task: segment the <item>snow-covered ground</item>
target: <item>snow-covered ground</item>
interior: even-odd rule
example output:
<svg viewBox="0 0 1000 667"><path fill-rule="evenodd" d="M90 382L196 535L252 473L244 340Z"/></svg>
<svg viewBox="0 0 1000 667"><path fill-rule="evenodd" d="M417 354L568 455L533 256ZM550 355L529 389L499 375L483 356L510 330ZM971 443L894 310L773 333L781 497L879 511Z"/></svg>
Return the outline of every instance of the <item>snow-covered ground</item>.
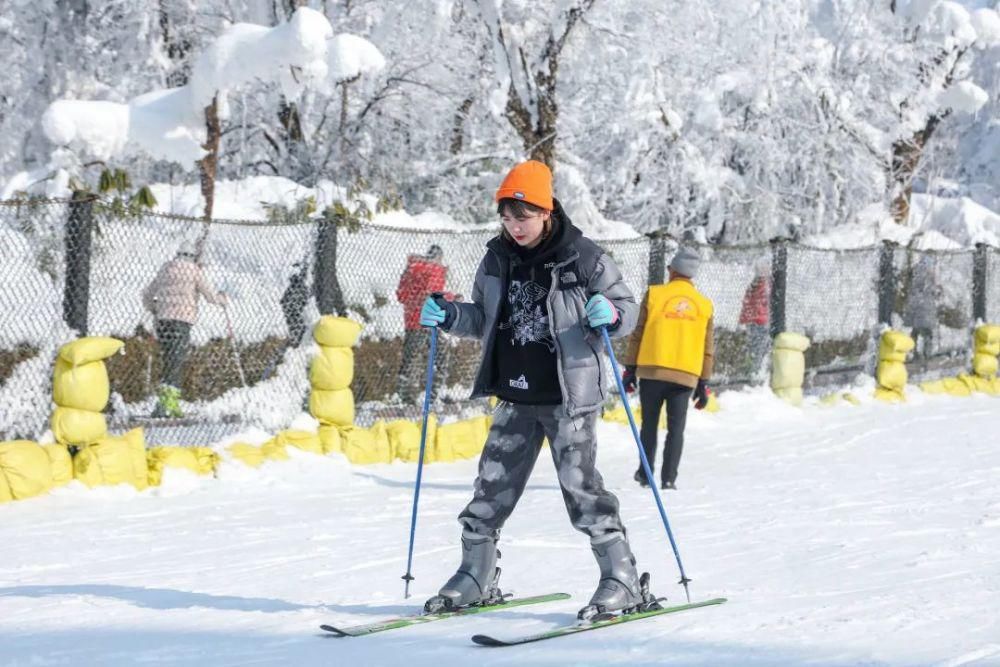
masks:
<svg viewBox="0 0 1000 667"><path fill-rule="evenodd" d="M484 650L468 640L477 631L511 637L572 621L597 581L586 539L570 528L546 451L502 541L503 588L520 595L564 590L574 596L567 601L349 639L320 636L318 623L364 623L413 610L457 565L458 513L468 497L476 463L434 464L425 471L416 544L414 596L402 598L414 465L350 467L340 458L300 457L256 471L234 465L222 468L219 480L187 478L169 471L163 488L139 494L122 487L87 491L71 486L43 498L0 506L0 665L190 664L207 665L713 665L1000 665L1000 449L996 445L1000 403L997 399L928 397L913 389L910 404L791 408L762 392L723 394L721 413L692 413L678 490L665 496L695 598L729 597L729 604L518 648ZM608 486L617 493L640 566L652 572L655 590L678 602L684 595L650 493L634 485L635 450L626 427L603 423L600 462Z"/></svg>

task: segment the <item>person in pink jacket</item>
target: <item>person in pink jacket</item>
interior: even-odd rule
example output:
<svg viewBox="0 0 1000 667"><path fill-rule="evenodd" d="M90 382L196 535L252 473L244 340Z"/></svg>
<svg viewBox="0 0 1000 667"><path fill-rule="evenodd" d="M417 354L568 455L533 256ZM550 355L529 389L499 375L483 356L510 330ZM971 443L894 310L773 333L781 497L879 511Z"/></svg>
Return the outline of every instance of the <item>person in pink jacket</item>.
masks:
<svg viewBox="0 0 1000 667"><path fill-rule="evenodd" d="M205 276L203 268L198 260L196 246L187 241L181 247L177 255L162 266L153 280L142 293L143 306L155 317L155 333L161 349L163 367L157 405L153 413L154 417L182 417L179 405L183 366L189 349L191 328L197 320L199 296L213 304L224 306L228 304L228 296L215 290Z"/></svg>

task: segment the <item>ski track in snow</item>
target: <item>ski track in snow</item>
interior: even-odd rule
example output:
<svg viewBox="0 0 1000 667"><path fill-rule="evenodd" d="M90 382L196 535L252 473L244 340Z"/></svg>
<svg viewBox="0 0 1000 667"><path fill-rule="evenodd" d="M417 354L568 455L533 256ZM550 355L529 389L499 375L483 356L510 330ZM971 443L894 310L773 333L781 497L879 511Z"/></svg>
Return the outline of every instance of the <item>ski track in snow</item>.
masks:
<svg viewBox="0 0 1000 667"><path fill-rule="evenodd" d="M402 598L414 465L351 467L340 457L295 456L291 462L267 464L250 476L224 467L218 480L194 480L168 470L164 488L140 493L121 487L88 491L73 485L42 498L0 506L0 665L166 664L229 665L503 665L935 665L941 667L1000 665L1000 499L998 495L1000 402L984 397L962 399L921 397L909 405L793 409L764 393L723 403L723 413L691 413L678 490L664 497L695 599L728 596L728 604L521 647L491 650L470 644L475 632L507 638L571 622L596 585L597 572L585 538L569 526L547 449L501 541L502 588L521 596L566 591L573 599L343 640L319 632L319 623L359 624L414 611L456 567L460 529L454 518L469 497L476 462L431 465L425 471L409 601ZM679 604L684 598L673 558L649 491L634 485L635 449L627 426L600 425L600 464L607 485L616 493L640 567L651 571L654 591Z"/></svg>

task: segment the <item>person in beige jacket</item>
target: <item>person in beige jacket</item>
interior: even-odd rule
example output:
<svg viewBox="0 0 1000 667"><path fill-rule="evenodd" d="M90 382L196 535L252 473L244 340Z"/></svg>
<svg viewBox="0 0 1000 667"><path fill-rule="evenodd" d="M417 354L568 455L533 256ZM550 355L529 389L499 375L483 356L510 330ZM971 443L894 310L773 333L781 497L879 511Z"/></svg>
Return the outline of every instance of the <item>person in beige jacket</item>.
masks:
<svg viewBox="0 0 1000 667"><path fill-rule="evenodd" d="M692 284L700 263L700 256L694 247L680 247L669 265L669 281L665 284L650 286L643 300L637 324L623 359L626 367L622 380L627 392L634 391L638 379L642 420L640 439L651 469L655 463L658 423L663 404L667 405L667 431L661 476L661 487L674 490L683 447L688 401L693 399L696 409L703 409L708 403L708 382L713 371L714 343L713 325L714 305ZM641 464L633 478L643 486L649 484Z"/></svg>
<svg viewBox="0 0 1000 667"><path fill-rule="evenodd" d="M162 266L153 280L142 293L143 306L155 317L155 329L163 360L163 369L157 405L153 417L180 417L179 400L183 366L188 352L191 328L197 319L199 296L213 304L224 306L229 303L226 295L213 289L197 259L197 252L193 243L186 242L181 247L177 255Z"/></svg>

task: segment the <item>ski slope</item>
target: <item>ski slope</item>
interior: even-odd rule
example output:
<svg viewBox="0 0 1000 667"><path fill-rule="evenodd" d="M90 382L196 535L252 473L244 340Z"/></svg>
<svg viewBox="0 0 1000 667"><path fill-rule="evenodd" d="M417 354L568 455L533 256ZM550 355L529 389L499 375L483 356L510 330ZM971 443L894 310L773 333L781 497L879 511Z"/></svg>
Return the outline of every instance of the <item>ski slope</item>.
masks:
<svg viewBox="0 0 1000 667"><path fill-rule="evenodd" d="M414 563L414 596L402 598L414 465L351 467L340 457L299 456L255 471L234 464L223 466L218 480L193 478L168 470L164 488L140 493L122 487L86 491L74 484L43 498L0 506L0 665L466 665L1000 665L1000 399L927 397L912 388L910 404L791 408L761 391L722 395L722 413L691 413L678 490L665 497L695 598L728 597L727 604L514 648L477 648L468 639L477 632L508 638L570 622L596 585L597 571L585 537L570 528L546 449L502 540L502 588L521 596L564 590L571 600L456 619L359 638L322 636L319 623L359 624L410 611L435 591L458 563L458 512L468 498L476 463L435 464L425 469ZM679 604L684 593L650 493L632 482L636 451L626 427L605 423L600 426L600 464L608 486L617 493L639 566L652 572L654 590Z"/></svg>

